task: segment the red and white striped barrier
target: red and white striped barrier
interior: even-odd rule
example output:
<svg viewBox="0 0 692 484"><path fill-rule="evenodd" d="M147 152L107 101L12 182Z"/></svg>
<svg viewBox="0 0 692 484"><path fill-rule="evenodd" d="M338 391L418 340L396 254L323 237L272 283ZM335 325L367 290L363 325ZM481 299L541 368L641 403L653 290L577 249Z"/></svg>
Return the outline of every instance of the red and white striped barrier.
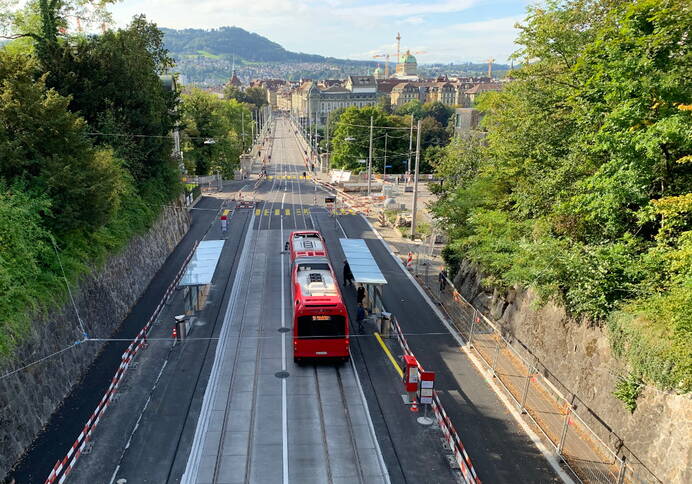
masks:
<svg viewBox="0 0 692 484"><path fill-rule="evenodd" d="M45 482L47 484L64 483L91 437L93 432L111 401L134 357L147 344L146 338L152 325L169 299L182 275L198 244L197 240L176 276L165 292L164 296L145 325L140 331L121 357L121 362L107 390L81 432L63 459L57 462Z"/></svg>
<svg viewBox="0 0 692 484"><path fill-rule="evenodd" d="M468 484L482 484L476 473L472 463L454 426L446 413L442 404L436 392L434 390L432 407L437 421L442 431L449 448L452 450L465 482ZM409 355L414 355L411 350L396 319L392 317L392 322L397 339L405 353ZM418 366L420 373L424 370L419 361Z"/></svg>

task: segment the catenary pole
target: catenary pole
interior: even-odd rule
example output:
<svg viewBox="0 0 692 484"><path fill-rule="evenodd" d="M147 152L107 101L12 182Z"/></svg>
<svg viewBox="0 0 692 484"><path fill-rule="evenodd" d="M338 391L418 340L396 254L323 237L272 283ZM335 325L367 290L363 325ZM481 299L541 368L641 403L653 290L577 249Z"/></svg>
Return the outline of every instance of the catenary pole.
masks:
<svg viewBox="0 0 692 484"><path fill-rule="evenodd" d="M371 116L370 119L369 147L369 153L367 174L368 178L367 185L367 192L369 198L371 194L371 176L372 164L373 142L373 116Z"/></svg>
<svg viewBox="0 0 692 484"><path fill-rule="evenodd" d="M411 240L414 240L416 235L416 220L417 204L418 190L417 192L418 184L420 155L421 127L421 121L419 120L417 124L417 139L416 146L415 169L414 177L413 198L412 216L411 233Z"/></svg>
<svg viewBox="0 0 692 484"><path fill-rule="evenodd" d="M413 133L413 125L414 117L412 113L411 115L410 133L409 146L408 158L407 169L407 173L410 174L411 172L411 155L412 151Z"/></svg>

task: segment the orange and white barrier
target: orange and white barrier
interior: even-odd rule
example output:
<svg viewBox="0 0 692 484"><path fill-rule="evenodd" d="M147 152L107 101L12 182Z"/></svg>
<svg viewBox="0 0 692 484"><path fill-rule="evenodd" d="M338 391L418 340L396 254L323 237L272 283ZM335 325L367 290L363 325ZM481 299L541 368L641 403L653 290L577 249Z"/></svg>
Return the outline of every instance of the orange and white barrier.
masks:
<svg viewBox="0 0 692 484"><path fill-rule="evenodd" d="M436 392L433 390L433 400L432 407L437 421L449 447L453 452L465 483L468 484L481 484L481 480L478 477L472 463L454 426L446 412ZM396 337L406 355L414 356L411 350L396 319L392 317L392 323ZM425 370L418 361L418 368L421 373Z"/></svg>
<svg viewBox="0 0 692 484"><path fill-rule="evenodd" d="M65 481L90 439L92 433L101 419L112 400L127 370L136 354L147 345L146 338L153 324L173 292L197 246L199 242L195 242L193 247L176 276L165 292L164 296L145 325L140 331L121 357L121 362L107 390L76 440L63 459L57 462L44 483L51 484L56 483L61 484Z"/></svg>

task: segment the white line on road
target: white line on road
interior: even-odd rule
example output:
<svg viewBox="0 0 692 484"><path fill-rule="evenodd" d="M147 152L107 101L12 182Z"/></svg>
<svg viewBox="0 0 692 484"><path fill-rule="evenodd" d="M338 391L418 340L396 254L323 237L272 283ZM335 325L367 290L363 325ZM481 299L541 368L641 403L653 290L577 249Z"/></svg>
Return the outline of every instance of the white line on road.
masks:
<svg viewBox="0 0 692 484"><path fill-rule="evenodd" d="M251 216L244 242L242 247L234 281L215 352L214 362L205 392L190 453L187 462L185 471L181 479L182 484L191 484L195 482L199 468L203 446L209 424L212 409L218 386L219 376L228 344L232 316L235 310L242 279L244 274L249 246L254 232L253 228L255 216L254 211Z"/></svg>
<svg viewBox="0 0 692 484"><path fill-rule="evenodd" d="M282 451L283 473L283 484L289 484L288 452L287 409L287 383L286 378L281 378L282 394ZM281 324L282 328L286 328L285 315L285 292L284 269L284 259L285 253L283 250L283 216L280 219L280 240L281 260L280 264L281 268ZM282 370L286 371L287 367L286 360L286 332L281 332L282 344ZM282 198L281 207L281 211L283 212L286 194L284 193Z"/></svg>
<svg viewBox="0 0 692 484"><path fill-rule="evenodd" d="M451 325L410 273L404 266L402 261L391 250L383 238L366 217L362 215L361 216L380 240L387 251L390 255L397 263L436 314L460 345L462 349L491 388L508 410L515 420L521 427L560 478L566 484L574 484L574 482L561 467L554 454L545 446L536 433L532 430L521 416L512 403L487 373L478 359L469 349L459 334Z"/></svg>

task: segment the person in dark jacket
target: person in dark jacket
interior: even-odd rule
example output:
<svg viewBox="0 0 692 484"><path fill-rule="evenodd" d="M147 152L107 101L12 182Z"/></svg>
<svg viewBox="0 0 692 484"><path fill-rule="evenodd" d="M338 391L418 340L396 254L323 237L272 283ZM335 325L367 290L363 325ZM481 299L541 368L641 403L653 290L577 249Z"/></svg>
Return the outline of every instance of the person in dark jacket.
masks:
<svg viewBox="0 0 692 484"><path fill-rule="evenodd" d="M445 271L443 268L438 275L439 285L440 292L443 292L446 288L446 276Z"/></svg>
<svg viewBox="0 0 692 484"><path fill-rule="evenodd" d="M353 279L353 275L347 260L345 260L344 263L343 270L344 284L345 286L353 284L352 283Z"/></svg>
<svg viewBox="0 0 692 484"><path fill-rule="evenodd" d="M358 304L362 304L365 297L365 289L363 285L361 283L357 289L357 302Z"/></svg>
<svg viewBox="0 0 692 484"><path fill-rule="evenodd" d="M365 310L361 302L358 305L356 319L357 320L359 333L363 333L364 329L363 324L365 317Z"/></svg>

